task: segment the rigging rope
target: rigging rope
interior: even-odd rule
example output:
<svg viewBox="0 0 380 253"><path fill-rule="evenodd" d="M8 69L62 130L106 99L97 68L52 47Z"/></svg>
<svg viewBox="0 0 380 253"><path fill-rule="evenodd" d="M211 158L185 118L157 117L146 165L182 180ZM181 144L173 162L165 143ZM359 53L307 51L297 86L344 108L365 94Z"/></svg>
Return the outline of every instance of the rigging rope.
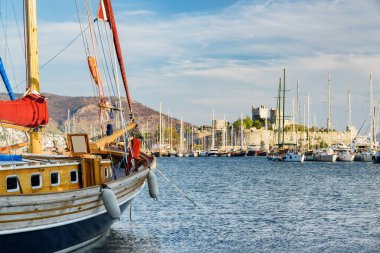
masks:
<svg viewBox="0 0 380 253"><path fill-rule="evenodd" d="M115 97L115 91L112 84L112 80L111 77L107 60L104 48L103 42L99 25L99 21L95 22L97 23L98 30L100 43L101 45L103 56L103 57L107 71L106 74L107 72L106 78L107 76L110 83L111 84L109 86L107 84L108 91L111 96L111 92L109 88L111 86L113 93L112 93Z"/></svg>
<svg viewBox="0 0 380 253"><path fill-rule="evenodd" d="M63 48L57 53L46 62L42 65L41 64L40 70L41 70L45 67L50 63L63 52L77 40L88 28L87 26L81 33L80 33L72 40ZM12 89L14 89L18 87L22 84L25 83L26 79L15 85L17 86L12 87Z"/></svg>
<svg viewBox="0 0 380 253"><path fill-rule="evenodd" d="M17 83L16 79L16 75L15 74L13 62L10 51L6 29L6 26L4 26L4 22L2 17L2 13L0 11L0 17L2 25L4 35L5 39L5 45L6 51L8 51L9 56L10 60L11 67L14 80L15 83ZM5 53L4 66L6 66L6 52Z"/></svg>

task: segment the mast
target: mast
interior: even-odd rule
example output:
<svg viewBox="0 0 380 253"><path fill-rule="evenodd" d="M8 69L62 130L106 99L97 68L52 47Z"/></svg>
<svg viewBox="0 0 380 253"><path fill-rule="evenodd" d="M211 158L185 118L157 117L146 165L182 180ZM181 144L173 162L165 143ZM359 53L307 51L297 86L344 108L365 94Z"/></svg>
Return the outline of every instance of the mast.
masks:
<svg viewBox="0 0 380 253"><path fill-rule="evenodd" d="M328 76L328 110L327 127L327 132L329 132L332 128L332 124L331 119L332 115L331 110L331 75L329 71Z"/></svg>
<svg viewBox="0 0 380 253"><path fill-rule="evenodd" d="M295 105L295 99L296 98L292 97L292 141L295 141L296 145L296 149L297 147L297 143L295 139L295 107L294 109Z"/></svg>
<svg viewBox="0 0 380 253"><path fill-rule="evenodd" d="M39 73L38 48L38 34L37 19L36 0L25 0L25 10L26 16L25 20L26 32L26 37L27 71L27 86L29 91L34 94L40 94L39 80L40 82ZM42 127L37 127L29 132L30 136L30 152L38 154L42 152Z"/></svg>
<svg viewBox="0 0 380 253"><path fill-rule="evenodd" d="M369 89L370 95L370 140L371 150L373 147L373 145L375 141L375 125L374 127L375 116L373 102L373 96L372 79L372 70L370 73Z"/></svg>
<svg viewBox="0 0 380 253"><path fill-rule="evenodd" d="M231 125L231 146L234 151L235 146L234 148L233 136L234 138L234 128L232 123Z"/></svg>
<svg viewBox="0 0 380 253"><path fill-rule="evenodd" d="M212 124L212 141L211 148L214 149L215 145L214 129L214 119L215 121L214 116L214 109L213 109Z"/></svg>
<svg viewBox="0 0 380 253"><path fill-rule="evenodd" d="M191 150L193 153L194 149L194 127L192 124L191 131Z"/></svg>
<svg viewBox="0 0 380 253"><path fill-rule="evenodd" d="M351 109L351 92L350 85L349 83L348 92L348 129L347 129L349 132L349 138L350 148L352 145L352 134L351 129L352 131L351 127L352 123L351 112L352 114Z"/></svg>
<svg viewBox="0 0 380 253"><path fill-rule="evenodd" d="M225 116L224 114L223 125L223 131L222 142L223 150L227 149L226 148L226 127Z"/></svg>
<svg viewBox="0 0 380 253"><path fill-rule="evenodd" d="M162 149L161 151L162 145L162 104L160 100L159 109L159 157L163 156L162 155Z"/></svg>
<svg viewBox="0 0 380 253"><path fill-rule="evenodd" d="M309 131L310 125L310 100L309 93L308 91L307 102L307 134L308 150L310 150L310 135Z"/></svg>
<svg viewBox="0 0 380 253"><path fill-rule="evenodd" d="M284 145L285 129L285 96L286 74L286 70L284 67L283 72L283 99L282 103L283 101L282 114L282 146Z"/></svg>
<svg viewBox="0 0 380 253"><path fill-rule="evenodd" d="M351 114L352 114L351 107L351 90L350 85L349 83L348 92L348 126L350 127L352 125L352 121Z"/></svg>
<svg viewBox="0 0 380 253"><path fill-rule="evenodd" d="M301 117L300 106L300 99L299 95L300 93L300 89L299 80L297 80L297 109L296 120L298 124Z"/></svg>
<svg viewBox="0 0 380 253"><path fill-rule="evenodd" d="M240 137L241 151L243 151L243 114L241 114L240 121Z"/></svg>
<svg viewBox="0 0 380 253"><path fill-rule="evenodd" d="M172 152L172 144L173 140L172 133L172 115L170 115L170 155Z"/></svg>
<svg viewBox="0 0 380 253"><path fill-rule="evenodd" d="M180 128L180 152L178 153L183 153L183 119L181 115Z"/></svg>
<svg viewBox="0 0 380 253"><path fill-rule="evenodd" d="M281 90L282 82L281 78L279 78L279 82L278 97L277 105L278 111L278 139L277 143L279 144L281 139Z"/></svg>
<svg viewBox="0 0 380 253"><path fill-rule="evenodd" d="M125 90L127 98L127 100L131 114L131 119L133 120L132 100L131 99L129 92L126 74L124 64L123 58L120 45L117 28L115 19L111 2L110 0L102 0L100 4L100 7L102 8L104 3L105 12L107 14L105 18L104 15L104 11L103 9L99 9L99 13L98 16L102 16L99 18L105 20L109 21L109 24L112 31L113 39L116 51L118 61ZM102 10L101 14L100 10Z"/></svg>
<svg viewBox="0 0 380 253"><path fill-rule="evenodd" d="M301 114L300 107L300 87L299 80L297 80L297 102L296 117L295 121L297 122L296 133L296 143L298 147L298 139L299 141L298 134L298 125L300 125Z"/></svg>
<svg viewBox="0 0 380 253"><path fill-rule="evenodd" d="M306 107L304 104L303 113L303 146L306 147L305 142L306 144L306 137L305 133L306 121L305 123L306 119Z"/></svg>

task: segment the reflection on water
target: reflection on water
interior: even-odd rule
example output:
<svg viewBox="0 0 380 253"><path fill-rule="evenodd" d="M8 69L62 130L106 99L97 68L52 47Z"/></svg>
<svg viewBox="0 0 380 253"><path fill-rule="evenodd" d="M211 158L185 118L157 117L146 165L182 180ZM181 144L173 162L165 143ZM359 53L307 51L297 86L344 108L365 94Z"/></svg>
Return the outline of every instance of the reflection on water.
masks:
<svg viewBox="0 0 380 253"><path fill-rule="evenodd" d="M147 188L135 199L132 209L132 222L129 221L129 209L125 212L121 220L114 225L107 234L92 246L81 250L81 252L303 252L380 252L380 167L371 163L293 163L270 162L260 157L224 158L159 158L159 168L163 171L179 186L185 190L199 206L194 207L157 174L161 194L157 202L149 198Z"/></svg>

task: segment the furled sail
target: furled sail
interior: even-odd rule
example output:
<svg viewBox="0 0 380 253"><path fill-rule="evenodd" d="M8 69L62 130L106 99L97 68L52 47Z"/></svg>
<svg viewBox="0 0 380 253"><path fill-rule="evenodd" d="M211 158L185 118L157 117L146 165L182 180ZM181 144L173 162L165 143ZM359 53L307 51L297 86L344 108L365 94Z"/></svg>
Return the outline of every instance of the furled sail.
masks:
<svg viewBox="0 0 380 253"><path fill-rule="evenodd" d="M109 25L112 31L114 44L115 46L117 57L119 64L124 86L126 93L127 98L129 107L131 112L131 114L133 114L128 86L125 69L122 54L118 36L117 28L112 7L110 0L101 0L100 3L98 13L98 19L109 23Z"/></svg>
<svg viewBox="0 0 380 253"><path fill-rule="evenodd" d="M0 101L0 121L14 125L32 128L45 125L47 124L49 119L47 105L46 100L43 96L34 94L29 94L21 98L13 101Z"/></svg>

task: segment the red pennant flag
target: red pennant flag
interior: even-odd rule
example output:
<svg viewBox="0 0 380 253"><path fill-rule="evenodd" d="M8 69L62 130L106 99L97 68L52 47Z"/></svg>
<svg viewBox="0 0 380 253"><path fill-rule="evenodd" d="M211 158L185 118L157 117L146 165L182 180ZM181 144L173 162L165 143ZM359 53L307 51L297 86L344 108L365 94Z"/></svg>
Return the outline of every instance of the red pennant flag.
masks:
<svg viewBox="0 0 380 253"><path fill-rule="evenodd" d="M98 14L98 16L97 14L99 20L104 20L102 21L108 22L107 12L106 11L103 0L101 0L99 5Z"/></svg>

